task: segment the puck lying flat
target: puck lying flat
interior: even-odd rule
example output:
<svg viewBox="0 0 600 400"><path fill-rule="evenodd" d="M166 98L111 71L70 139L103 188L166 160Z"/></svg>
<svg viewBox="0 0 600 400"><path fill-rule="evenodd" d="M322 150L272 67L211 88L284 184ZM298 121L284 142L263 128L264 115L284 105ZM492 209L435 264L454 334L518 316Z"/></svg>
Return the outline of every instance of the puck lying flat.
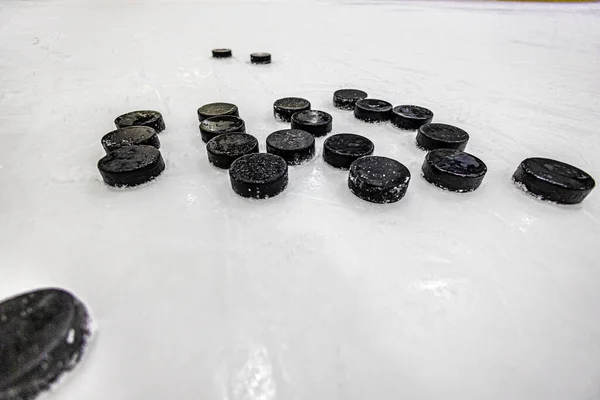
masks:
<svg viewBox="0 0 600 400"><path fill-rule="evenodd" d="M160 112L149 110L141 110L139 111L134 111L117 117L114 122L117 128L122 128L132 126L145 126L153 128L158 133L162 132L166 128L164 120Z"/></svg>
<svg viewBox="0 0 600 400"><path fill-rule="evenodd" d="M293 97L289 97L276 100L273 105L274 115L275 119L285 122L291 122L291 118L293 114L297 112L311 109L311 104L308 100L301 98Z"/></svg>
<svg viewBox="0 0 600 400"><path fill-rule="evenodd" d="M156 131L152 128L144 126L130 126L110 132L102 137L101 143L106 152L108 153L121 147L132 145L149 145L160 149L160 142Z"/></svg>
<svg viewBox="0 0 600 400"><path fill-rule="evenodd" d="M363 91L356 89L341 89L334 92L333 99L333 103L334 107L344 110L354 110L357 101L367 98L367 93Z"/></svg>
<svg viewBox="0 0 600 400"><path fill-rule="evenodd" d="M238 158L244 155L259 152L259 147L257 139L251 135L243 133L229 133L216 136L208 142L206 146L209 162L217 167L227 169Z"/></svg>
<svg viewBox="0 0 600 400"><path fill-rule="evenodd" d="M293 114L291 120L291 128L296 129L303 130L312 134L313 136L318 137L327 135L332 129L332 116L324 111L312 110L305 110Z"/></svg>
<svg viewBox="0 0 600 400"><path fill-rule="evenodd" d="M527 158L519 166L513 176L513 181L519 186L531 194L541 199L550 201L561 204L576 204L583 201L595 187L595 181L588 173L574 166L555 160L544 158Z"/></svg>
<svg viewBox="0 0 600 400"><path fill-rule="evenodd" d="M199 108L197 111L199 122L212 117L226 115L239 116L239 111L237 106L233 104L229 103L221 102L212 103L206 104Z"/></svg>
<svg viewBox="0 0 600 400"><path fill-rule="evenodd" d="M392 113L391 121L393 125L399 128L407 130L414 130L418 129L423 125L431 122L433 118L433 112L428 109L419 106L409 105L401 105L393 108Z"/></svg>
<svg viewBox="0 0 600 400"><path fill-rule="evenodd" d="M435 149L442 148L456 149L461 151L465 150L469 137L468 133L457 127L451 125L436 123L431 123L423 125L419 128L416 139L417 146L422 149L430 151Z"/></svg>
<svg viewBox="0 0 600 400"><path fill-rule="evenodd" d="M230 115L223 115L221 116L217 116L205 119L200 123L199 127L202 139L205 143L219 135L227 133L245 133L245 124L243 120L238 117Z"/></svg>
<svg viewBox="0 0 600 400"><path fill-rule="evenodd" d="M109 153L98 161L98 168L105 183L111 186L136 186L148 182L161 174L165 168L165 164L159 150L154 147L144 145L122 147Z"/></svg>
<svg viewBox="0 0 600 400"><path fill-rule="evenodd" d="M43 289L23 294L3 301L0 306L0 400L29 400L46 390L66 372L73 369L81 359L90 335L89 316L85 306L71 294L59 289Z"/></svg>
<svg viewBox="0 0 600 400"><path fill-rule="evenodd" d="M212 54L213 58L228 58L232 57L232 53L231 49L219 48L221 49L214 49L212 50Z"/></svg>
<svg viewBox="0 0 600 400"><path fill-rule="evenodd" d="M423 177L429 182L439 187L455 192L468 192L473 191L478 188L481 184L487 171L487 167L483 161L473 155L454 149L437 149L429 152L426 156L422 167Z"/></svg>
<svg viewBox="0 0 600 400"><path fill-rule="evenodd" d="M357 119L369 122L381 122L389 120L393 106L388 102L376 99L363 99L358 101L357 100L354 110L354 114Z"/></svg>
<svg viewBox="0 0 600 400"><path fill-rule="evenodd" d="M325 139L323 147L323 156L325 161L333 167L343 169L348 169L355 160L361 157L373 154L374 148L373 142L362 136L354 134L337 134Z"/></svg>
<svg viewBox="0 0 600 400"><path fill-rule="evenodd" d="M242 197L261 199L276 196L284 190L288 182L288 166L284 159L276 155L265 153L260 153L256 154L250 154L239 158L233 162L229 170L231 183L233 190Z"/></svg>
<svg viewBox="0 0 600 400"><path fill-rule="evenodd" d="M297 165L309 160L314 156L315 150L315 140L313 135L303 130L291 129L287 129L274 132L267 137L266 142L267 153L277 155L281 157L290 165Z"/></svg>
<svg viewBox="0 0 600 400"><path fill-rule="evenodd" d="M257 52L250 55L251 63L256 64L267 64L271 63L271 53Z"/></svg>
<svg viewBox="0 0 600 400"><path fill-rule="evenodd" d="M391 203L399 201L406 194L410 179L410 172L404 165L397 161L389 158L377 156L366 156L358 159L351 164L349 171L348 185L351 191L358 197L364 200L375 203Z"/></svg>

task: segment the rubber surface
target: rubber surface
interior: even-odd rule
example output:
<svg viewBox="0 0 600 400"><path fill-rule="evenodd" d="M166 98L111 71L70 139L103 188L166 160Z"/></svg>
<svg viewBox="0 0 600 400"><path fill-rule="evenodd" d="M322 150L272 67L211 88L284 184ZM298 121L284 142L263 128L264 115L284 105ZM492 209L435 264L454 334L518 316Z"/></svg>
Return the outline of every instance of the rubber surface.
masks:
<svg viewBox="0 0 600 400"><path fill-rule="evenodd" d="M391 118L392 105L387 101L376 99L367 99L369 98L357 101L354 110L354 114L357 119L367 122L382 122L387 121Z"/></svg>
<svg viewBox="0 0 600 400"><path fill-rule="evenodd" d="M294 114L291 119L291 129L298 129L306 131L317 137L326 136L332 129L332 116L327 112L316 110L304 110L306 111L301 111Z"/></svg>
<svg viewBox="0 0 600 400"><path fill-rule="evenodd" d="M135 111L124 114L116 118L114 122L117 128L122 128L132 126L147 126L155 129L157 133L161 133L166 127L162 114L160 112L151 110L138 110L140 111Z"/></svg>
<svg viewBox="0 0 600 400"><path fill-rule="evenodd" d="M267 152L281 157L290 165L297 165L312 159L315 153L315 140L313 135L306 131L295 129L287 129L274 132L266 138L266 146Z"/></svg>
<svg viewBox="0 0 600 400"><path fill-rule="evenodd" d="M226 133L215 137L208 142L206 146L207 154L209 162L217 167L225 169L229 168L235 159L247 154L259 152L259 146L258 141L254 136L243 133Z"/></svg>
<svg viewBox="0 0 600 400"><path fill-rule="evenodd" d="M386 157L376 156L367 156L358 159L352 163L349 170L348 183L349 189L358 197L366 201L382 204L396 202L403 198L407 191L411 176L409 171L404 165L397 161Z"/></svg>
<svg viewBox="0 0 600 400"><path fill-rule="evenodd" d="M241 118L231 115L222 115L205 119L200 123L199 128L201 134L202 140L206 143L213 138L224 133L245 133L245 123Z"/></svg>
<svg viewBox="0 0 600 400"><path fill-rule="evenodd" d="M98 161L98 168L105 183L111 186L136 186L148 182L161 174L165 168L165 164L159 150L154 147L145 145L131 146L122 147L109 153Z"/></svg>
<svg viewBox="0 0 600 400"><path fill-rule="evenodd" d="M288 97L279 99L274 102L273 109L275 119L285 122L291 122L292 115L297 112L311 109L311 103L307 100L302 98L294 97Z"/></svg>
<svg viewBox="0 0 600 400"><path fill-rule="evenodd" d="M323 158L328 164L336 168L344 169L348 169L355 160L361 157L373 154L374 148L373 142L367 138L360 135L345 133L343 134L337 134L330 137L325 140L323 146Z"/></svg>
<svg viewBox="0 0 600 400"><path fill-rule="evenodd" d="M355 89L341 89L334 92L333 97L333 103L334 107L344 110L354 110L357 101L364 99L368 97L367 93L361 90Z"/></svg>
<svg viewBox="0 0 600 400"><path fill-rule="evenodd" d="M272 197L277 195L283 191L286 187L288 182L288 166L284 159L276 155L265 153L251 154L239 158L233 162L229 170L232 189L238 194L243 197L261 199Z"/></svg>
<svg viewBox="0 0 600 400"><path fill-rule="evenodd" d="M203 105L197 111L199 122L212 117L226 115L239 116L239 109L235 104L223 102L216 102Z"/></svg>
<svg viewBox="0 0 600 400"><path fill-rule="evenodd" d="M221 48L219 49L214 49L212 50L212 54L213 58L228 58L232 57L232 51L231 49Z"/></svg>
<svg viewBox="0 0 600 400"><path fill-rule="evenodd" d="M417 147L428 151L440 148L445 148L461 150L465 150L469 139L469 134L465 131L457 127L450 125L438 123L423 124L419 129L416 138Z"/></svg>
<svg viewBox="0 0 600 400"><path fill-rule="evenodd" d="M118 129L110 132L103 136L101 140L101 144L107 153L124 146L135 145L149 145L159 149L160 147L160 143L157 132L152 128L144 126L131 126Z"/></svg>
<svg viewBox="0 0 600 400"><path fill-rule="evenodd" d="M423 177L429 182L439 187L456 192L469 192L477 189L481 184L487 172L487 166L482 160L468 153L453 149L437 149L429 152L426 156L422 167Z"/></svg>
<svg viewBox="0 0 600 400"><path fill-rule="evenodd" d="M253 53L250 55L251 63L256 64L267 64L271 63L271 53L258 52L257 53Z"/></svg>
<svg viewBox="0 0 600 400"><path fill-rule="evenodd" d="M393 125L401 129L410 130L414 130L418 129L423 125L431 122L434 115L432 111L423 107L412 105L401 105L393 108L392 111L391 121Z"/></svg>

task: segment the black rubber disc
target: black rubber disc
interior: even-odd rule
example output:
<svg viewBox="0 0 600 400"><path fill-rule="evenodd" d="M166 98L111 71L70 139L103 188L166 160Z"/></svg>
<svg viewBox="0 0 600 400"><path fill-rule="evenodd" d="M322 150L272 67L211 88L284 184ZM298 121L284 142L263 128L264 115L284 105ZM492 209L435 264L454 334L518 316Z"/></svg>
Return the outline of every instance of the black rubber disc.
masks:
<svg viewBox="0 0 600 400"><path fill-rule="evenodd" d="M399 128L409 130L414 130L418 129L423 125L431 122L433 118L433 112L428 109L419 106L411 105L401 105L393 108L392 113L391 121L393 125Z"/></svg>
<svg viewBox="0 0 600 400"><path fill-rule="evenodd" d="M313 135L303 130L291 129L287 129L274 132L267 137L266 142L266 146L267 152L281 157L290 165L298 165L313 158L315 151L315 140Z"/></svg>
<svg viewBox="0 0 600 400"><path fill-rule="evenodd" d="M257 140L254 136L244 133L229 133L216 136L208 142L206 148L209 162L217 167L226 169L230 167L233 162L238 158L244 155L259 152L259 145Z"/></svg>
<svg viewBox="0 0 600 400"><path fill-rule="evenodd" d="M451 125L436 123L431 123L423 125L419 128L416 139L417 146L422 149L430 151L435 149L442 148L456 149L461 151L465 150L469 137L468 133L457 127Z"/></svg>
<svg viewBox="0 0 600 400"><path fill-rule="evenodd" d="M481 185L487 171L487 167L482 160L468 153L453 149L437 149L429 152L426 156L422 167L423 177L429 182L439 187L455 192L468 192L473 191Z"/></svg>
<svg viewBox="0 0 600 400"><path fill-rule="evenodd" d="M332 130L332 117L330 114L323 111L313 110L306 110L304 111L298 112L293 115L291 121L291 128L307 131L316 137L325 136Z"/></svg>
<svg viewBox="0 0 600 400"><path fill-rule="evenodd" d="M411 176L409 171L404 165L397 161L389 158L377 156L367 156L358 159L351 164L349 171L348 185L351 191L358 197L364 200L375 203L391 203L399 201L405 194L407 190Z"/></svg>
<svg viewBox="0 0 600 400"><path fill-rule="evenodd" d="M544 158L528 158L521 163L514 174L513 179L516 184L534 196L539 198L561 204L576 204L583 201L595 187L595 181L588 173L574 166L555 160Z"/></svg>
<svg viewBox="0 0 600 400"><path fill-rule="evenodd" d="M159 150L154 147L145 145L122 147L109 153L98 161L98 168L103 179L108 185L115 186L134 186L142 184L151 180L160 175L165 170L165 164Z"/></svg>
<svg viewBox="0 0 600 400"><path fill-rule="evenodd" d="M284 190L288 182L288 166L284 159L276 155L265 153L259 153L257 154L250 154L239 158L233 162L229 170L231 183L233 190L242 197L255 198L261 199L276 196Z"/></svg>
<svg viewBox="0 0 600 400"><path fill-rule="evenodd" d="M227 133L245 133L245 123L241 118L230 115L222 115L224 116L219 116L208 118L202 121L199 126L202 140L206 143L213 138L219 135Z"/></svg>
<svg viewBox="0 0 600 400"><path fill-rule="evenodd" d="M237 106L230 103L219 102L213 103L206 104L199 108L197 111L199 122L212 117L226 115L239 116L239 111Z"/></svg>
<svg viewBox="0 0 600 400"><path fill-rule="evenodd" d="M347 170L356 159L373 154L374 148L373 142L365 137L359 135L343 133L331 136L324 141L323 150L323 156L325 161L333 167Z"/></svg>
<svg viewBox="0 0 600 400"><path fill-rule="evenodd" d="M257 52L256 53L252 53L250 56L251 60L251 63L258 64L267 64L271 63L271 53Z"/></svg>
<svg viewBox="0 0 600 400"><path fill-rule="evenodd" d="M391 118L392 105L388 102L376 99L364 99L357 101L354 110L354 114L357 119L369 122L380 122L387 121Z"/></svg>
<svg viewBox="0 0 600 400"><path fill-rule="evenodd" d="M134 111L117 117L114 122L117 128L122 128L132 126L145 126L153 128L158 133L159 133L166 129L164 120L160 112L149 110L141 110L139 111Z"/></svg>
<svg viewBox="0 0 600 400"><path fill-rule="evenodd" d="M284 98L275 101L273 106L275 119L286 122L291 122L291 118L293 114L297 112L311 109L311 103L307 100L302 98L292 97Z"/></svg>
<svg viewBox="0 0 600 400"><path fill-rule="evenodd" d="M333 105L337 108L344 110L354 110L357 101L365 99L368 96L366 92L356 89L341 89L334 92L333 99Z"/></svg>
<svg viewBox="0 0 600 400"><path fill-rule="evenodd" d="M228 58L232 57L232 50L230 49L221 48L219 49L213 49L212 52L212 56L215 58Z"/></svg>
<svg viewBox="0 0 600 400"><path fill-rule="evenodd" d="M46 390L66 372L73 369L81 359L90 335L89 316L84 304L71 294L61 289L48 288L30 292L0 302L0 400L31 400L37 397L41 392Z"/></svg>
<svg viewBox="0 0 600 400"><path fill-rule="evenodd" d="M153 128L142 126L132 126L115 130L102 137L101 142L103 147L107 153L124 146L135 145L149 145L160 149L160 142L157 133Z"/></svg>

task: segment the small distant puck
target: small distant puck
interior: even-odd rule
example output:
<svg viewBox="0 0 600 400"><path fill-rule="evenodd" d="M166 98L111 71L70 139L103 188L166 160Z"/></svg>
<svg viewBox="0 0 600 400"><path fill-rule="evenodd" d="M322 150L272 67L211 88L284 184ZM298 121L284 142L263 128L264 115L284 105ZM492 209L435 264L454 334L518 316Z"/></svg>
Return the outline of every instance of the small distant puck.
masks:
<svg viewBox="0 0 600 400"><path fill-rule="evenodd" d="M316 137L325 136L332 130L332 116L327 112L315 110L305 110L293 114L291 120L291 128L307 131Z"/></svg>
<svg viewBox="0 0 600 400"><path fill-rule="evenodd" d="M245 133L245 123L241 118L230 115L223 115L208 118L202 121L199 126L202 139L205 143L219 135L227 133Z"/></svg>
<svg viewBox="0 0 600 400"><path fill-rule="evenodd" d="M291 118L293 114L297 112L311 109L311 104L308 100L301 98L293 97L289 97L276 100L273 106L275 119L286 122L291 122Z"/></svg>
<svg viewBox="0 0 600 400"><path fill-rule="evenodd" d="M260 52L255 52L257 53L253 53L250 55L251 63L258 64L267 64L271 63L271 55L270 53Z"/></svg>
<svg viewBox="0 0 600 400"><path fill-rule="evenodd" d="M373 142L365 137L354 134L345 133L331 136L324 141L323 150L323 156L325 161L333 167L343 169L349 169L351 164L358 158L373 154L374 148Z"/></svg>
<svg viewBox="0 0 600 400"><path fill-rule="evenodd" d="M555 160L544 158L526 158L519 166L513 176L513 180L517 185L536 197L540 199L562 204L576 204L581 202L588 196L595 186L595 181L588 173L574 166Z"/></svg>
<svg viewBox="0 0 600 400"><path fill-rule="evenodd" d="M468 153L453 149L436 149L429 152L426 156L422 167L423 177L429 182L444 189L455 192L471 192L478 188L481 184L487 171L487 167L482 160Z"/></svg>
<svg viewBox="0 0 600 400"><path fill-rule="evenodd" d="M315 155L315 140L313 135L305 131L296 129L287 129L274 132L267 137L266 142L266 147L267 153L275 154L281 157L290 165L297 165L309 160Z"/></svg>
<svg viewBox="0 0 600 400"><path fill-rule="evenodd" d="M161 174L165 168L165 163L158 149L155 147L144 145L122 147L111 152L98 161L98 168L105 183L111 186L136 186L148 182Z"/></svg>
<svg viewBox="0 0 600 400"><path fill-rule="evenodd" d="M333 99L333 104L336 108L344 110L354 110L357 101L365 99L369 95L365 92L357 89L341 89L334 92Z"/></svg>
<svg viewBox="0 0 600 400"><path fill-rule="evenodd" d="M139 111L135 111L124 114L116 118L114 122L117 128L122 128L132 126L145 126L153 128L158 133L162 132L165 128L165 123L162 115L160 112L149 110L141 110Z"/></svg>
<svg viewBox="0 0 600 400"><path fill-rule="evenodd" d="M0 400L30 400L35 398L42 392L46 390L64 374L74 368L82 357L90 336L89 315L85 305L70 293L60 289L48 288L30 292L2 301L0 307Z"/></svg>
<svg viewBox="0 0 600 400"><path fill-rule="evenodd" d="M354 114L357 119L369 122L381 122L390 120L391 112L393 107L390 103L383 100L373 99L367 99L357 100L354 110Z"/></svg>
<svg viewBox="0 0 600 400"><path fill-rule="evenodd" d="M257 139L253 136L245 133L229 133L225 134L219 135L209 140L206 146L209 162L217 167L225 169L229 168L236 159L244 155L259 152L259 147Z"/></svg>
<svg viewBox="0 0 600 400"><path fill-rule="evenodd" d="M199 122L201 122L205 119L213 117L218 116L226 115L239 116L239 111L237 106L233 104L229 103L221 102L212 103L206 104L199 108L197 111Z"/></svg>
<svg viewBox="0 0 600 400"><path fill-rule="evenodd" d="M246 155L237 159L232 163L229 171L231 183L233 190L242 197L262 199L275 196L282 192L288 184L288 166L284 159L276 155L264 153Z"/></svg>
<svg viewBox="0 0 600 400"><path fill-rule="evenodd" d="M403 198L408 188L411 175L408 169L401 163L397 161L386 157L376 156L366 156L355 160L351 165L349 171L348 185L350 189L357 197L370 202L383 204L396 202Z"/></svg>
<svg viewBox="0 0 600 400"><path fill-rule="evenodd" d="M401 105L393 108L392 113L391 121L393 125L399 128L407 130L416 130L423 125L431 122L433 118L433 112L428 109L419 106L411 105Z"/></svg>
<svg viewBox="0 0 600 400"><path fill-rule="evenodd" d="M160 147L160 142L156 131L152 128L144 126L132 126L128 127L122 128L110 132L102 137L101 143L106 152L108 153L121 147L132 145L149 145L159 149Z"/></svg>
<svg viewBox="0 0 600 400"><path fill-rule="evenodd" d="M463 151L465 150L469 137L468 133L457 127L451 125L436 123L430 123L421 126L418 131L416 139L417 146L420 148L428 151L440 148L444 148L455 149Z"/></svg>
<svg viewBox="0 0 600 400"><path fill-rule="evenodd" d="M212 50L212 54L213 58L227 58L232 57L232 49L220 48L218 49L214 49Z"/></svg>

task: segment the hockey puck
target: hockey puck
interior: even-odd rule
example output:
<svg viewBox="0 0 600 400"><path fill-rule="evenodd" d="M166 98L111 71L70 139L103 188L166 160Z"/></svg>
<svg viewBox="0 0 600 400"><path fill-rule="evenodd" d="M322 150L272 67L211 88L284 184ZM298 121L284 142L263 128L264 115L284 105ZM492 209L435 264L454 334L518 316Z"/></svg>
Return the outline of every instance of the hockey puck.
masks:
<svg viewBox="0 0 600 400"><path fill-rule="evenodd" d="M288 166L284 159L276 155L264 153L246 155L239 158L232 163L229 171L232 188L238 194L243 197L261 199L276 196L284 190L288 182Z"/></svg>
<svg viewBox="0 0 600 400"><path fill-rule="evenodd" d="M325 136L332 130L332 116L324 111L312 110L305 110L293 114L291 120L291 128L307 131L316 137Z"/></svg>
<svg viewBox="0 0 600 400"><path fill-rule="evenodd" d="M232 57L232 50L230 49L221 48L219 49L214 49L212 50L212 54L213 58L228 58Z"/></svg>
<svg viewBox="0 0 600 400"><path fill-rule="evenodd" d="M156 131L152 128L144 126L131 126L112 131L102 137L101 143L106 152L108 153L121 147L132 145L149 145L159 149L160 147L160 142Z"/></svg>
<svg viewBox="0 0 600 400"><path fill-rule="evenodd" d="M401 105L393 108L392 113L391 121L393 125L399 128L407 130L415 130L425 124L430 123L433 118L433 112L428 109L419 106L411 105Z"/></svg>
<svg viewBox="0 0 600 400"><path fill-rule="evenodd" d="M141 110L124 114L116 118L114 122L117 128L122 128L132 126L145 126L153 128L158 133L162 132L166 128L164 120L160 112L149 110Z"/></svg>
<svg viewBox="0 0 600 400"><path fill-rule="evenodd" d="M287 129L274 132L267 137L266 142L266 147L267 153L275 154L281 157L290 165L297 165L309 160L314 156L315 150L315 140L313 135L305 131L296 129Z"/></svg>
<svg viewBox="0 0 600 400"><path fill-rule="evenodd" d="M267 64L271 63L271 53L257 52L250 55L251 63L258 64Z"/></svg>
<svg viewBox="0 0 600 400"><path fill-rule="evenodd" d="M410 179L410 172L404 165L397 161L386 157L376 156L366 156L355 160L351 165L349 170L348 185L350 189L357 197L370 202L383 204L397 202L404 196L407 190Z"/></svg>
<svg viewBox="0 0 600 400"><path fill-rule="evenodd" d="M357 101L354 109L354 114L357 119L369 122L380 122L389 121L392 108L392 105L388 102L376 99L367 99L369 98Z"/></svg>
<svg viewBox="0 0 600 400"><path fill-rule="evenodd" d="M253 136L245 133L229 133L225 134L219 135L209 140L206 146L209 162L217 167L226 169L229 168L233 161L244 155L259 152L259 147L257 139Z"/></svg>
<svg viewBox="0 0 600 400"><path fill-rule="evenodd" d="M455 149L463 151L465 150L469 137L468 133L457 127L451 125L436 123L431 123L423 125L419 128L416 139L417 146L420 148L428 151L440 148L444 148Z"/></svg>
<svg viewBox="0 0 600 400"><path fill-rule="evenodd" d="M84 304L71 294L61 289L49 288L30 292L2 301L0 307L0 400L31 400L47 389L65 373L73 369L81 359L90 336L89 315Z"/></svg>
<svg viewBox="0 0 600 400"><path fill-rule="evenodd" d="M245 123L241 118L230 115L223 115L221 116L217 116L205 119L200 123L199 127L202 139L205 143L217 136L226 133L245 133Z"/></svg>
<svg viewBox="0 0 600 400"><path fill-rule="evenodd" d="M344 110L354 110L357 101L365 99L368 96L366 92L356 89L341 89L334 92L333 99L333 104L336 108Z"/></svg>
<svg viewBox="0 0 600 400"><path fill-rule="evenodd" d="M373 142L365 137L359 135L346 133L344 134L337 134L325 139L323 147L323 155L325 162L336 168L344 169L348 169L356 159L373 154L374 148Z"/></svg>
<svg viewBox="0 0 600 400"><path fill-rule="evenodd" d="M160 175L165 168L165 163L158 149L155 147L144 145L122 147L109 153L98 161L98 168L105 183L111 186L134 186L142 184L151 180Z"/></svg>
<svg viewBox="0 0 600 400"><path fill-rule="evenodd" d="M218 116L226 115L239 116L239 111L237 106L230 103L218 102L216 103L212 103L206 104L199 108L197 111L199 122L201 122L205 119L213 117Z"/></svg>
<svg viewBox="0 0 600 400"><path fill-rule="evenodd" d="M422 167L423 177L429 182L444 189L455 192L471 192L478 188L481 184L487 171L487 166L482 160L468 153L453 149L436 149L429 152L426 156Z"/></svg>
<svg viewBox="0 0 600 400"><path fill-rule="evenodd" d="M291 122L291 118L293 114L297 112L311 109L311 103L307 100L302 98L292 97L284 98L275 101L273 106L275 119L285 122Z"/></svg>
<svg viewBox="0 0 600 400"><path fill-rule="evenodd" d="M522 188L526 189L527 192L540 199L550 201L561 204L576 204L583 201L595 187L595 181L588 173L574 166L555 160L544 158L527 158L519 166L513 176L513 181Z"/></svg>

